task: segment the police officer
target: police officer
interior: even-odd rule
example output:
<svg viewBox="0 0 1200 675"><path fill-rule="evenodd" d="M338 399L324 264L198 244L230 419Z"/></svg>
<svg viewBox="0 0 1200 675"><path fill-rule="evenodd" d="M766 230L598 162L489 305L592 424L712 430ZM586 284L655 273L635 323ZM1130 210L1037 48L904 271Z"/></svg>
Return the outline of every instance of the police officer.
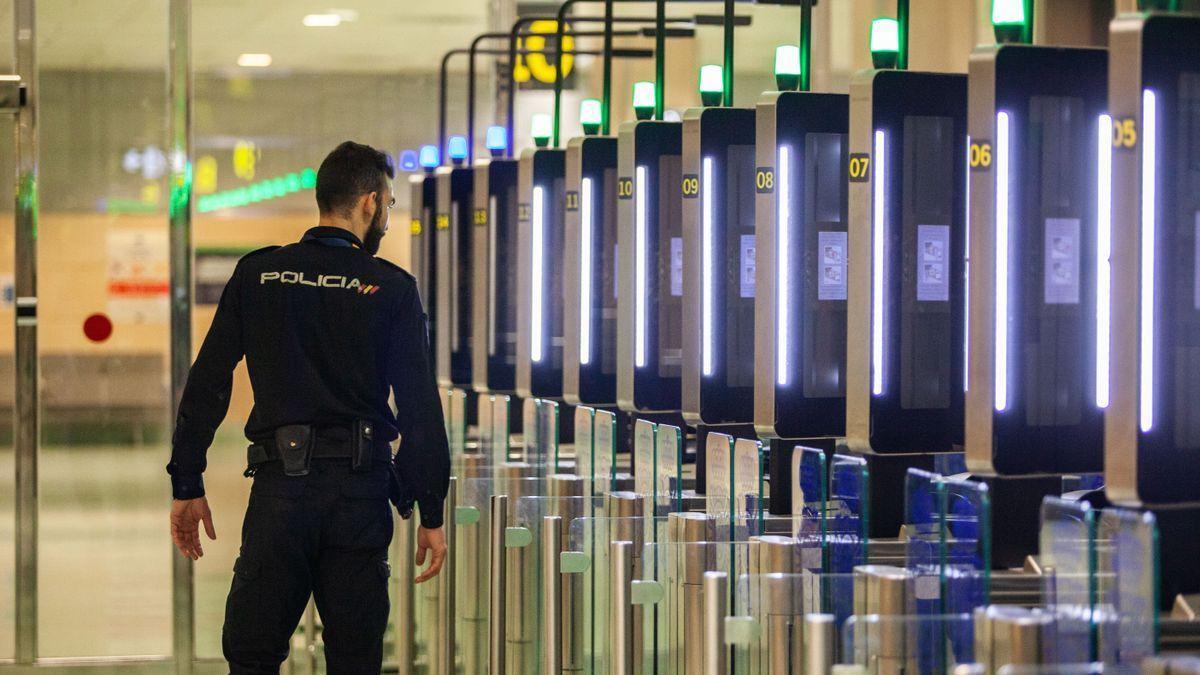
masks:
<svg viewBox="0 0 1200 675"><path fill-rule="evenodd" d="M346 141L327 155L317 174L316 197L321 219L299 242L255 251L240 260L222 294L213 322L190 372L179 407L169 471L174 495L170 519L172 539L182 554L195 560L204 555L198 530L201 522L210 540L216 536L202 481L206 452L228 408L234 367L245 355L255 402L244 431L251 444L246 475L254 477L223 628L223 651L233 673L277 673L311 593L322 619L327 664L330 673L379 673L389 609L387 552L394 531L389 498L406 518L416 501L420 515L416 564L431 563L417 578L418 584L437 575L447 554L442 522L449 475L449 452L431 361L426 321L413 276L375 255L388 226L394 169L389 156L368 146ZM390 444L399 436L401 445L393 459Z"/></svg>

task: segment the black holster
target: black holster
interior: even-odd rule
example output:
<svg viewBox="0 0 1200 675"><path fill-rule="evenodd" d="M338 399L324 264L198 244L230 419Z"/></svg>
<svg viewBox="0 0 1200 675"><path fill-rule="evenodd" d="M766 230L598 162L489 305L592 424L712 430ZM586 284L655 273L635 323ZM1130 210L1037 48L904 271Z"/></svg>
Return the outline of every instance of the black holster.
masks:
<svg viewBox="0 0 1200 675"><path fill-rule="evenodd" d="M285 474L289 476L305 476L310 472L313 448L315 441L314 427L310 425L288 425L277 428L275 432L275 443L278 450Z"/></svg>
<svg viewBox="0 0 1200 675"><path fill-rule="evenodd" d="M350 451L352 470L356 472L364 472L370 470L375 459L377 451L374 436L374 424L368 421L358 420L353 425Z"/></svg>

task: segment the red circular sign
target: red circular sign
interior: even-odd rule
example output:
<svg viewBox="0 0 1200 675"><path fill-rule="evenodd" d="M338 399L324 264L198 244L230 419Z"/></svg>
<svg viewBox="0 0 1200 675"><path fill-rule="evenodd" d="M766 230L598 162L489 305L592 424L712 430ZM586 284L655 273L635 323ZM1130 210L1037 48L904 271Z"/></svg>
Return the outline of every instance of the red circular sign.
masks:
<svg viewBox="0 0 1200 675"><path fill-rule="evenodd" d="M90 340L97 343L106 341L113 334L113 325L111 319L103 313L97 313L88 317L83 324L83 330L86 337Z"/></svg>

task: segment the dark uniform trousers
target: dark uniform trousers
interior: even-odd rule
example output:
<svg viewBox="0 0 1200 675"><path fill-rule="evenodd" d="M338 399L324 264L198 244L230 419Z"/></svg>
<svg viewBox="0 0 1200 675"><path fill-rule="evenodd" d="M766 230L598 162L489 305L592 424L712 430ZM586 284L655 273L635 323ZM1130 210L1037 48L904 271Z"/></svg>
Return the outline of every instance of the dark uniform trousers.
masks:
<svg viewBox="0 0 1200 675"><path fill-rule="evenodd" d="M314 459L308 476L286 476L279 461L261 464L255 476L242 531L242 544L227 602L222 649L233 673L276 673L289 652L290 642L311 594L321 617L327 667L330 674L381 672L383 639L389 616L388 581L391 572L386 558L393 533L392 508L387 498L390 474L382 463L367 472L352 473L348 459Z"/></svg>

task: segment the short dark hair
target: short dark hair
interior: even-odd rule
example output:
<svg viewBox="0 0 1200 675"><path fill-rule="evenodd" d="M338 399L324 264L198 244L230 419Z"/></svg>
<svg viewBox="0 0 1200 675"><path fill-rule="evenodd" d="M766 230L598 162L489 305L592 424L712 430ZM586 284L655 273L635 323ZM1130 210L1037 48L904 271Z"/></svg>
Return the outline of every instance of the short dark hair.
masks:
<svg viewBox="0 0 1200 675"><path fill-rule="evenodd" d="M349 141L345 141L336 147L322 162L317 173L316 200L321 214L345 213L352 209L359 197L373 191L382 191L386 180L395 178L395 169L392 159L389 155L370 146Z"/></svg>

